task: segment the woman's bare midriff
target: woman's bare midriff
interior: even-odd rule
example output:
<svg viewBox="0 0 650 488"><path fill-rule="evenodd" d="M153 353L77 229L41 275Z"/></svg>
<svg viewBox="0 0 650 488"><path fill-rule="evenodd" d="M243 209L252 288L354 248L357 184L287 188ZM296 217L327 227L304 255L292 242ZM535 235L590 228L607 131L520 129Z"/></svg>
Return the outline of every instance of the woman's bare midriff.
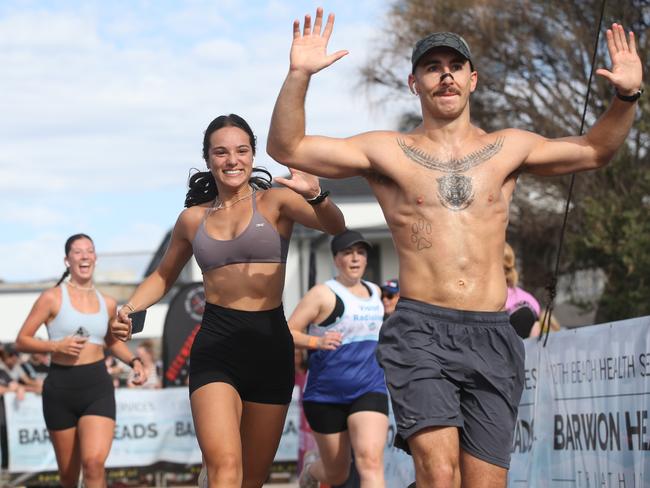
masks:
<svg viewBox="0 0 650 488"><path fill-rule="evenodd" d="M249 311L257 311L274 309L281 305L284 286L285 265L281 263L236 263L205 272L203 278L205 290L206 301L223 307Z"/></svg>

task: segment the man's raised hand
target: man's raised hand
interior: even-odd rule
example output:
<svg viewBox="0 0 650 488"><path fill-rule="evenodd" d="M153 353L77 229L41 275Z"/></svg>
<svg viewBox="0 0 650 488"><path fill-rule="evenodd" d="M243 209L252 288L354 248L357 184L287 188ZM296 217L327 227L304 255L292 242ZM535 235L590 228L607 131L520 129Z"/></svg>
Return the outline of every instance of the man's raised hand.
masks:
<svg viewBox="0 0 650 488"><path fill-rule="evenodd" d="M611 28L607 30L607 45L612 64L611 71L603 68L597 70L596 73L606 78L615 88L622 95L633 95L641 88L642 80L642 65L636 49L635 37L633 32L629 32L629 42L626 36L625 31L621 25L614 23Z"/></svg>
<svg viewBox="0 0 650 488"><path fill-rule="evenodd" d="M334 21L334 14L330 13L323 29L323 10L320 6L316 12L316 17L312 28L311 17L309 14L305 15L303 29L301 34L299 20L294 20L293 25L293 40L290 55L290 69L293 71L299 71L309 76L332 64L339 59L348 54L347 50L341 50L329 55L327 53L327 46L333 29Z"/></svg>

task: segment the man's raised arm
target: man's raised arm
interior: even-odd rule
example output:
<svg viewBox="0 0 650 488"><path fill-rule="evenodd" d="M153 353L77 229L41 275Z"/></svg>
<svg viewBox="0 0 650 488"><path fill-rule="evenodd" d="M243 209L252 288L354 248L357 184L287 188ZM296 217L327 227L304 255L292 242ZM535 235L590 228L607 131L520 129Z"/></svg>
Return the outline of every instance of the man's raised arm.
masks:
<svg viewBox="0 0 650 488"><path fill-rule="evenodd" d="M642 65L636 49L634 33L629 32L629 43L622 25L614 24L607 32L607 45L612 64L611 71L603 68L595 72L609 81L616 92L616 96L607 110L584 136L555 139L546 139L536 136L532 138L532 150L524 164L527 171L541 175L558 175L598 168L609 162L617 150L624 142L632 126L635 114L636 101L641 94L642 80Z"/></svg>
<svg viewBox="0 0 650 488"><path fill-rule="evenodd" d="M293 24L293 39L290 56L290 69L280 92L273 112L267 145L267 153L280 163L315 175L327 177L343 177L356 175L369 168L370 164L361 146L353 141L364 136L348 139L340 139L305 135L305 98L311 76L346 55L347 51L343 50L327 55L327 46L334 24L334 15L330 14L323 29L323 9L318 7L314 24L312 28L310 15L305 16L303 31L300 31L300 22L296 19Z"/></svg>

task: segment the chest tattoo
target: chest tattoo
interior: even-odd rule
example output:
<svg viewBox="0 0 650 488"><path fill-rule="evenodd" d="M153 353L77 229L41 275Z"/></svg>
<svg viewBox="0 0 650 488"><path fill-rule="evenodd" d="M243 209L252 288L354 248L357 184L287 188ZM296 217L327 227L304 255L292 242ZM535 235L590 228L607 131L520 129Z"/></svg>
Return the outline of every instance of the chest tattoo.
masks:
<svg viewBox="0 0 650 488"><path fill-rule="evenodd" d="M504 137L498 137L495 141L459 159L454 158L446 161L427 153L419 148L407 145L403 139L398 138L397 143L407 157L416 163L426 168L446 173L446 175L436 179L438 186L438 197L443 206L454 211L465 210L474 201L474 192L472 184L472 178L461 174L466 171L487 161L500 151L503 145Z"/></svg>

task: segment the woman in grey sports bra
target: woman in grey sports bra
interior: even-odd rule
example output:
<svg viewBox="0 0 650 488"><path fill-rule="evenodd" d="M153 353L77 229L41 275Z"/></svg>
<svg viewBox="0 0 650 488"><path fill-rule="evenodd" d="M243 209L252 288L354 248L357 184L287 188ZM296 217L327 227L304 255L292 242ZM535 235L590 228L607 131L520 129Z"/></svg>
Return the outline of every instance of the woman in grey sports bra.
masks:
<svg viewBox="0 0 650 488"><path fill-rule="evenodd" d="M266 479L278 445L294 383L293 343L282 308L286 256L294 222L335 235L345 229L342 213L320 190L318 178L295 171L290 179L276 178L285 188L271 188L270 173L254 167L255 138L249 125L239 116L231 114L218 117L206 129L203 142L203 156L209 171L197 173L191 177L184 210L176 222L168 249L159 266L137 289L110 327L117 338L127 340L130 336L128 313L146 308L160 300L175 282L181 270L193 254L202 270L206 302L201 328L194 340L190 357L190 400L197 438L202 451L210 486L262 486Z"/></svg>
<svg viewBox="0 0 650 488"><path fill-rule="evenodd" d="M81 468L85 486L105 486L104 464L111 448L115 425L115 400L113 384L104 364L104 347L109 348L110 353L134 369L133 382L141 385L147 378L141 363L122 342L115 340L109 332L109 322L116 315L116 300L97 291L93 284L93 275L96 259L93 241L86 234L75 234L65 242L65 260L66 270L57 284L40 295L19 332L16 341L16 349L25 352L51 353L50 370L44 382L42 394L44 419L55 450L61 486L68 488L76 487ZM43 323L47 326L49 340L36 339L34 335Z"/></svg>

